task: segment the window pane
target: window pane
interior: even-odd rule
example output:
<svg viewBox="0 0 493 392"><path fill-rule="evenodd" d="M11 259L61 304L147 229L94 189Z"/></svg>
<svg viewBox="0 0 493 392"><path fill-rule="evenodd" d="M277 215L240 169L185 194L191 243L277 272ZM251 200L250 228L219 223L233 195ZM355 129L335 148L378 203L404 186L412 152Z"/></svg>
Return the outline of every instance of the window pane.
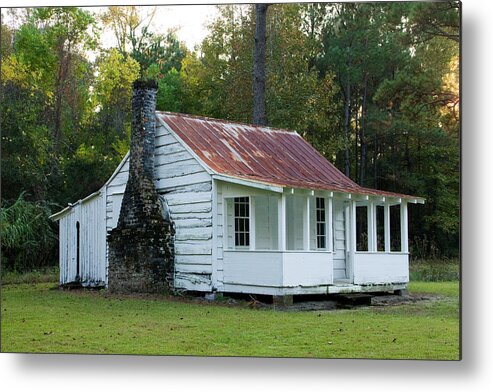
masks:
<svg viewBox="0 0 493 392"><path fill-rule="evenodd" d="M357 251L368 251L368 217L367 206L356 206L356 246Z"/></svg>
<svg viewBox="0 0 493 392"><path fill-rule="evenodd" d="M317 245L317 249L326 249L326 233L325 210L325 198L316 197L316 233L317 239L316 243Z"/></svg>
<svg viewBox="0 0 493 392"><path fill-rule="evenodd" d="M376 206L376 210L377 230L377 251L384 251L385 249L385 238L384 229L384 206Z"/></svg>
<svg viewBox="0 0 493 392"><path fill-rule="evenodd" d="M304 197L293 195L288 195L286 198L286 250L304 250L304 227L303 220L304 202L306 202L306 198Z"/></svg>
<svg viewBox="0 0 493 392"><path fill-rule="evenodd" d="M255 248L261 250L275 250L279 249L278 234L279 229L278 220L279 196L275 195L265 195L263 196L255 196L254 200L255 210Z"/></svg>
<svg viewBox="0 0 493 392"><path fill-rule="evenodd" d="M249 246L249 197L238 197L234 199L234 209L235 213L234 217L235 223L235 246L241 247L244 246Z"/></svg>
<svg viewBox="0 0 493 392"><path fill-rule="evenodd" d="M390 220L391 242L391 251L401 251L401 238L400 215L400 205L390 206Z"/></svg>

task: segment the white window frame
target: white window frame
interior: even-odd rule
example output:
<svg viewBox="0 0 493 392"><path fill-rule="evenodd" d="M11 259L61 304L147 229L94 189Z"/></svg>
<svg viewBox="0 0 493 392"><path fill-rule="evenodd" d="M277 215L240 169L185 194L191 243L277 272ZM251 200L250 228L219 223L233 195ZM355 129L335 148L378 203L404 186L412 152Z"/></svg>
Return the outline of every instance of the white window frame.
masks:
<svg viewBox="0 0 493 392"><path fill-rule="evenodd" d="M327 212L328 214L327 207L327 198L323 197L316 196L314 205L315 209L315 222L316 228L315 232L316 240L316 250L328 250L327 222ZM318 211L323 211L324 220L318 220ZM324 246L322 247L319 246L319 239L323 239ZM319 199L323 203L323 207L319 209ZM319 228L323 226L323 234L320 234Z"/></svg>
<svg viewBox="0 0 493 392"><path fill-rule="evenodd" d="M236 196L230 197L225 198L226 216L227 214L227 207L228 199L230 199L232 203L233 209L232 213L233 249L244 250L252 249L254 245L254 238L251 236L255 234L252 230L252 226L254 225L254 221L252 219L252 197L248 195L244 195L240 196ZM248 206L248 214L244 216L236 215L236 203L241 204ZM245 219L248 223L248 227L241 231L236 229L237 225L236 224L236 219ZM245 241L245 245L238 245L237 238L238 234L243 234ZM247 201L239 201L239 199L247 199Z"/></svg>

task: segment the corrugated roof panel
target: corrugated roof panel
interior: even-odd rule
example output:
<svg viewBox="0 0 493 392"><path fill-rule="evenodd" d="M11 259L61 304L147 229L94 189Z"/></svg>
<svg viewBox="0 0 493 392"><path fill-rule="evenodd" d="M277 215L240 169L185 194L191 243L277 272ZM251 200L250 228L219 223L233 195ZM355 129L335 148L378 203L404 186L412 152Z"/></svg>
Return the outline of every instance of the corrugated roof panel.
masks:
<svg viewBox="0 0 493 392"><path fill-rule="evenodd" d="M168 112L157 112L158 116L184 141L205 164L218 174L228 175L285 187L328 190L360 194L412 198L416 197L401 194L365 188L359 186L340 171L299 135L293 131L230 122L228 121Z"/></svg>

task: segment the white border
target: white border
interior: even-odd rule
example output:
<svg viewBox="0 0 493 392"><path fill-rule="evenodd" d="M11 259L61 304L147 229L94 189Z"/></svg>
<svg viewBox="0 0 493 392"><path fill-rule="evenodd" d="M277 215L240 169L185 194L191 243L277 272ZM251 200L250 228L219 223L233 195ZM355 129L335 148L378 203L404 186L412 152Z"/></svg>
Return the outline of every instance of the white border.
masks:
<svg viewBox="0 0 493 392"><path fill-rule="evenodd" d="M298 391L303 390L349 390L379 391L386 390L413 391L486 391L493 383L493 356L492 289L493 263L490 249L493 217L491 203L484 203L484 197L491 193L493 158L492 149L491 114L492 61L491 40L493 36L492 2L481 0L463 0L463 104L462 186L463 272L463 296L464 360L459 362L378 361L227 358L44 355L0 354L1 386L6 390L22 390L51 391L69 387L71 391L87 391L91 389L124 391L170 389L205 391L242 390ZM3 0L2 6L56 5L67 4L59 1L25 1ZM83 5L101 5L100 1L86 1ZM111 1L112 4L128 4L123 1Z"/></svg>

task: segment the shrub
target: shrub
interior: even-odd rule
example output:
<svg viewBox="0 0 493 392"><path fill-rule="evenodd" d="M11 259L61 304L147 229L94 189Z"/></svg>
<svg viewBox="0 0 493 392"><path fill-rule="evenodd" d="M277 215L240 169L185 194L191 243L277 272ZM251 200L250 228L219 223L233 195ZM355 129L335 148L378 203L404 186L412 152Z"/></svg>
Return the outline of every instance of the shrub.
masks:
<svg viewBox="0 0 493 392"><path fill-rule="evenodd" d="M429 259L411 260L410 265L410 281L455 281L460 279L459 259L441 259L435 258L433 259Z"/></svg>
<svg viewBox="0 0 493 392"><path fill-rule="evenodd" d="M59 279L59 266L52 266L21 273L13 271L2 271L1 281L2 285L15 284L24 284L47 283L57 283Z"/></svg>
<svg viewBox="0 0 493 392"><path fill-rule="evenodd" d="M57 259L57 236L52 223L49 218L50 210L46 203L26 201L23 192L14 203L7 207L2 206L0 210L0 229L2 237L1 249L2 259L2 267L4 270L22 272L52 265L54 265Z"/></svg>

